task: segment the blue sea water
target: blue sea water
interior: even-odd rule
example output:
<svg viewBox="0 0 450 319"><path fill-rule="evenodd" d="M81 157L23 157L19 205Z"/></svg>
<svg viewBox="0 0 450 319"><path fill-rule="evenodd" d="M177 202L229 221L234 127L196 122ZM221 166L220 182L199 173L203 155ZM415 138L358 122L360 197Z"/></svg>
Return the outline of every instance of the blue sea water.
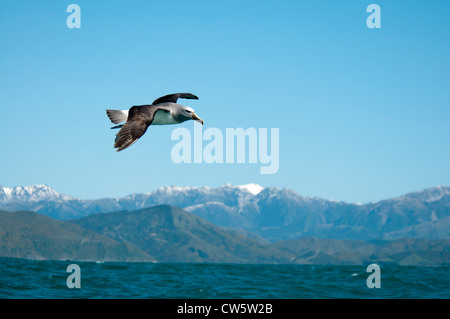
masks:
<svg viewBox="0 0 450 319"><path fill-rule="evenodd" d="M133 263L107 262L103 263L59 261L38 261L9 258L0 258L0 298L33 298L59 299L86 298L102 299L107 298L134 299L150 298L213 299L262 299L357 298L446 299L450 297L450 267L420 267L385 265L380 264L380 288L368 288L366 282L370 273L366 272L367 265L361 266L249 264L203 264L181 263ZM80 267L80 288L67 288L67 278L72 274L67 271L67 266L74 263Z"/></svg>

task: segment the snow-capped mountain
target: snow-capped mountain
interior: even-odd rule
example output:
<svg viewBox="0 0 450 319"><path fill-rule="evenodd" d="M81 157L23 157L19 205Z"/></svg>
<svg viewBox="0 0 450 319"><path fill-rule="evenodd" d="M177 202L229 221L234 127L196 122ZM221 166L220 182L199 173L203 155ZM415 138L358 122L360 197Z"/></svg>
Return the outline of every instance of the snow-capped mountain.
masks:
<svg viewBox="0 0 450 319"><path fill-rule="evenodd" d="M0 187L0 203L25 202L38 202L44 200L69 200L73 199L72 197L65 195L60 194L48 186L46 185L35 185L31 186L27 186L23 187L20 186L11 188L5 187Z"/></svg>
<svg viewBox="0 0 450 319"><path fill-rule="evenodd" d="M218 188L166 186L145 194L134 194L120 198L107 198L95 200L82 200L58 193L49 187L42 185L10 188L0 187L0 210L16 211L21 210L31 210L57 219L68 220L82 217L92 214L126 210L130 211L163 204L179 207L220 226L241 229L252 232L269 240L273 240L311 236L341 239L394 239L402 237L445 238L450 237L450 186L440 186L375 203L363 204L354 204L310 197L303 197L292 190L269 187L265 188L256 184L251 184L234 186L227 184Z"/></svg>
<svg viewBox="0 0 450 319"><path fill-rule="evenodd" d="M416 192L412 192L396 198L391 199L397 201L403 201L408 200L413 201L430 202L437 201L441 199L446 196L450 195L450 187L448 186L444 186L440 185L435 187Z"/></svg>

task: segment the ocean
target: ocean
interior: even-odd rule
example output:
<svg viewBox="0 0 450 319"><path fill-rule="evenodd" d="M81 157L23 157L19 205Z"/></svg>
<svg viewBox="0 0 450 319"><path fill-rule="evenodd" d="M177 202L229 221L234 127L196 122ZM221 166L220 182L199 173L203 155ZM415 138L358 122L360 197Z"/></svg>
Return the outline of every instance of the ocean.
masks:
<svg viewBox="0 0 450 319"><path fill-rule="evenodd" d="M450 295L450 267L424 267L387 265L379 264L378 281L381 288L368 288L368 277L373 274L367 271L367 265L354 266L270 264L203 264L181 263L147 263L51 261L41 261L7 258L0 258L0 299L130 299L243 299L331 299L335 298L368 299L448 299ZM70 264L77 264L79 271L73 272L67 269ZM68 288L79 282L80 288ZM376 282L372 277L371 282Z"/></svg>

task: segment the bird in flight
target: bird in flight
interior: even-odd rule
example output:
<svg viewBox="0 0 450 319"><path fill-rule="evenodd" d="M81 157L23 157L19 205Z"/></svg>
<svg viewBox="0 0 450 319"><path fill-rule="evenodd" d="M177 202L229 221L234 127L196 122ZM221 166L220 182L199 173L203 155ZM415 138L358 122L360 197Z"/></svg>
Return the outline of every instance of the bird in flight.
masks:
<svg viewBox="0 0 450 319"><path fill-rule="evenodd" d="M191 108L177 103L178 98L189 99L198 99L198 97L190 93L176 93L163 96L157 99L150 105L139 105L131 107L129 110L115 110L107 109L106 112L112 123L121 125L113 126L112 129L120 128L120 130L116 135L114 148L117 148L117 152L121 151L135 143L141 137L142 137L150 125L159 125L178 124L188 120L195 120L203 125L204 121L196 115L195 111ZM124 124L119 124L124 122Z"/></svg>

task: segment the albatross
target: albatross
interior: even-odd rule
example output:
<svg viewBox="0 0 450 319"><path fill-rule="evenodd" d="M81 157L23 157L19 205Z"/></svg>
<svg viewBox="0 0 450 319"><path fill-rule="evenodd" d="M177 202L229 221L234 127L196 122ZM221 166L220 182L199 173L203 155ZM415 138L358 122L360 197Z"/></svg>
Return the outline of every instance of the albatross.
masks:
<svg viewBox="0 0 450 319"><path fill-rule="evenodd" d="M106 113L113 124L120 124L111 128L116 129L120 128L120 130L116 135L114 148L117 148L117 152L121 151L132 145L141 137L142 137L150 125L161 125L178 124L190 120L197 121L203 125L204 121L196 115L195 111L190 107L176 103L179 98L188 99L198 99L198 97L190 93L176 93L163 96L157 99L150 105L141 105L133 106L128 110L115 110L107 109Z"/></svg>

